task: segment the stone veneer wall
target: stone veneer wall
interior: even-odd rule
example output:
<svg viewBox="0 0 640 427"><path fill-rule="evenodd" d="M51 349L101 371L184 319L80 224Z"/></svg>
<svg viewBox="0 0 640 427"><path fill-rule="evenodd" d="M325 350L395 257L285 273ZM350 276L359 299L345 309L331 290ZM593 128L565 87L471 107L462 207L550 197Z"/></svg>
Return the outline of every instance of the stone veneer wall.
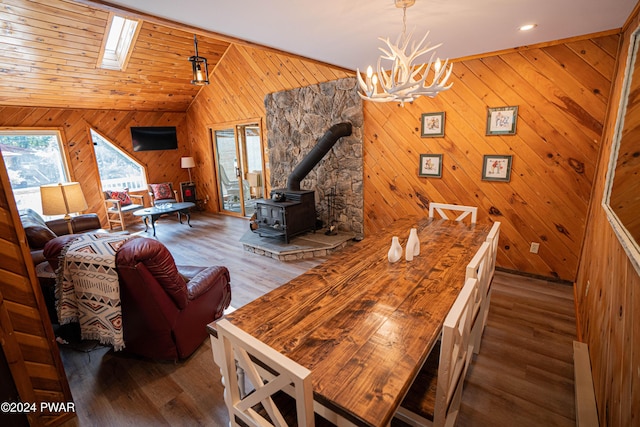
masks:
<svg viewBox="0 0 640 427"><path fill-rule="evenodd" d="M266 118L270 172L270 184L272 189L285 188L288 176L332 125L343 122L350 122L352 126L352 135L340 138L332 148L301 182L301 190L315 190L316 210L319 217L326 226L328 222L328 204L327 197L333 187L337 196L335 203L336 207L334 217L337 221L338 229L362 235L364 231L363 196L363 114L362 101L357 92L357 83L355 78L348 78L271 94L265 97Z"/></svg>

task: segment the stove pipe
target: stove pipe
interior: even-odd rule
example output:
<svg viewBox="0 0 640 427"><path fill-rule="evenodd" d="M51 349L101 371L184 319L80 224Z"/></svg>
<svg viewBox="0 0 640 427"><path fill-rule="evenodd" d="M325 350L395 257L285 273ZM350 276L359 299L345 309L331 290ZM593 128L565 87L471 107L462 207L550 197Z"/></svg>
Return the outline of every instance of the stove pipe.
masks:
<svg viewBox="0 0 640 427"><path fill-rule="evenodd" d="M335 144L340 137L352 135L352 125L348 122L343 122L332 126L318 141L317 143L301 162L295 168L288 178L287 185L287 190L300 191L300 183L307 175Z"/></svg>

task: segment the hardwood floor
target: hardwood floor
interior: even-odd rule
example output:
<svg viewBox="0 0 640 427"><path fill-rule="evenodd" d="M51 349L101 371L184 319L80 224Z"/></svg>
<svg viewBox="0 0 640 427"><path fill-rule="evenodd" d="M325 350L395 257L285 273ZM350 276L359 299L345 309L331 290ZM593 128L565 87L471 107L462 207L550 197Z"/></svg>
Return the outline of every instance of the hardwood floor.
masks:
<svg viewBox="0 0 640 427"><path fill-rule="evenodd" d="M572 343L576 336L575 317L572 286L496 272L494 279L488 322L483 335L480 352L474 359L466 378L461 409L456 426L575 426L573 351Z"/></svg>
<svg viewBox="0 0 640 427"><path fill-rule="evenodd" d="M507 426L574 425L572 341L575 336L575 326L572 287L498 272L495 277L489 319L482 342L481 352L476 357L467 377L458 426ZM77 417L64 426L138 426L185 425L227 426L228 422L219 370L212 360L208 339L188 360L177 363L148 361L112 352L109 348L87 344L61 346L61 353L77 410ZM324 260L310 259L284 263L265 257L245 252L237 239L248 229L248 221L244 219L196 212L191 221L193 228L178 224L174 218L162 218L157 225L157 238L169 248L178 264L193 265L226 265L230 270L232 286L232 306L238 307L282 284ZM143 226L130 227L132 232L143 230Z"/></svg>

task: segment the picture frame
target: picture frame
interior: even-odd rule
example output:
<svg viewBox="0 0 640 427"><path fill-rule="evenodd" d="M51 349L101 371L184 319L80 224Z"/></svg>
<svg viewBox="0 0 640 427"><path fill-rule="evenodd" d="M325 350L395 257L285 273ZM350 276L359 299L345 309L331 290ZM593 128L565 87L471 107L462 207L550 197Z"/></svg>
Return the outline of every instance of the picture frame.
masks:
<svg viewBox="0 0 640 427"><path fill-rule="evenodd" d="M518 106L506 106L508 107L490 108L487 109L487 114L486 135L490 136L495 135L516 135L516 128L518 112Z"/></svg>
<svg viewBox="0 0 640 427"><path fill-rule="evenodd" d="M484 155L483 157L482 180L489 181L494 181L509 182L511 173L512 163L512 155Z"/></svg>
<svg viewBox="0 0 640 427"><path fill-rule="evenodd" d="M445 112L436 112L434 113L423 113L421 117L421 137L444 137L445 116Z"/></svg>
<svg viewBox="0 0 640 427"><path fill-rule="evenodd" d="M442 178L442 162L443 154L420 154L419 175L421 177L425 177Z"/></svg>

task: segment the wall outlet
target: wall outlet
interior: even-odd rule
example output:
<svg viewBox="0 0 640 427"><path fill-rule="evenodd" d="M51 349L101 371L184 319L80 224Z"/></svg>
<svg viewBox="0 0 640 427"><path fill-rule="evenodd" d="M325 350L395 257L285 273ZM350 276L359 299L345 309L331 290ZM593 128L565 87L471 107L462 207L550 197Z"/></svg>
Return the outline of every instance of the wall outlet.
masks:
<svg viewBox="0 0 640 427"><path fill-rule="evenodd" d="M530 252L536 254L537 254L539 250L540 244L536 242L532 242L530 248Z"/></svg>

